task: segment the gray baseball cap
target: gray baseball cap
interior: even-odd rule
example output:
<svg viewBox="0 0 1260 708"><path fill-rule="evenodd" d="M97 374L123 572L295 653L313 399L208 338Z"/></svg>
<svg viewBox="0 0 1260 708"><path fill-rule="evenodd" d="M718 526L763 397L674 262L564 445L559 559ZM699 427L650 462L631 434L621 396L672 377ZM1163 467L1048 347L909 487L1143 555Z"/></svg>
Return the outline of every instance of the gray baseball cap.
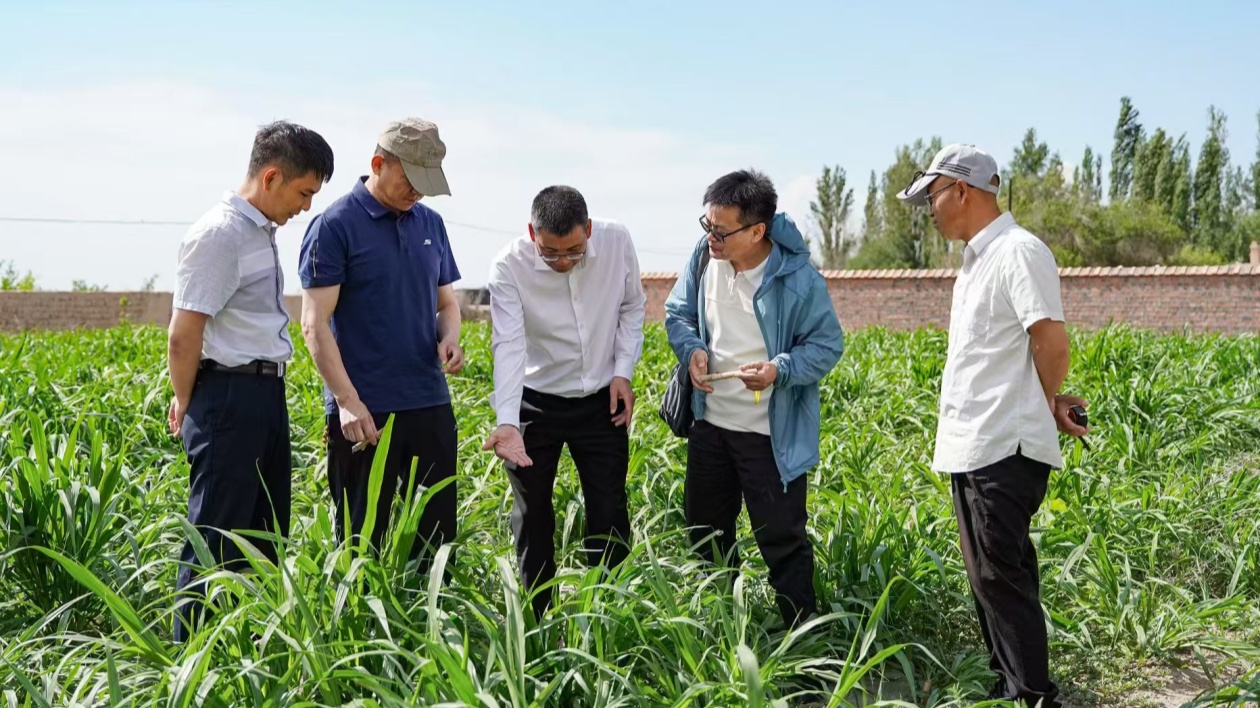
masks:
<svg viewBox="0 0 1260 708"><path fill-rule="evenodd" d="M447 149L439 136L438 129L434 123L418 118L407 118L402 120L391 122L378 138L378 145L399 158L409 182L415 190L426 196L451 195L450 189L441 165Z"/></svg>
<svg viewBox="0 0 1260 708"><path fill-rule="evenodd" d="M962 180L971 186L995 194L999 193L1001 179L996 160L987 152L971 144L952 144L941 149L935 156L927 171L916 173L910 185L897 194L898 198L909 204L922 206L927 203L928 187L939 176L946 176ZM990 183L996 175L997 183Z"/></svg>

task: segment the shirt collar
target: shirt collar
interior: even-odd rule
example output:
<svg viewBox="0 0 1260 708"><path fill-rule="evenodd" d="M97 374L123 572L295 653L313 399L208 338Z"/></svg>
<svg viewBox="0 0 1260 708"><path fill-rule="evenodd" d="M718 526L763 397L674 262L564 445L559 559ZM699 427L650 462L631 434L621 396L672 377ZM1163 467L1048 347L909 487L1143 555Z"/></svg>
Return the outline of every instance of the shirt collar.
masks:
<svg viewBox="0 0 1260 708"><path fill-rule="evenodd" d="M770 258L768 255L760 264L743 272L742 275L752 282L759 282L763 276Z"/></svg>
<svg viewBox="0 0 1260 708"><path fill-rule="evenodd" d="M267 229L274 232L275 228L269 219L256 207L247 200L236 193L230 191L225 193L223 198L224 202L244 215L256 224L260 228Z"/></svg>
<svg viewBox="0 0 1260 708"><path fill-rule="evenodd" d="M592 226L592 233L586 242L586 254L581 263L579 263L575 269L582 268L585 263L596 256L596 242L594 228ZM525 237L534 253L534 262L536 270L551 270L549 264L542 260L539 248L532 240L527 233Z"/></svg>
<svg viewBox="0 0 1260 708"><path fill-rule="evenodd" d="M980 257L989 244L999 235L1015 223L1012 212L1006 212L995 219L971 239L967 246L973 252L975 257Z"/></svg>
<svg viewBox="0 0 1260 708"><path fill-rule="evenodd" d="M371 218L378 219L391 214L394 212L379 202L370 192L366 187L367 176L361 176L354 185L351 192L352 196L362 208L366 210Z"/></svg>

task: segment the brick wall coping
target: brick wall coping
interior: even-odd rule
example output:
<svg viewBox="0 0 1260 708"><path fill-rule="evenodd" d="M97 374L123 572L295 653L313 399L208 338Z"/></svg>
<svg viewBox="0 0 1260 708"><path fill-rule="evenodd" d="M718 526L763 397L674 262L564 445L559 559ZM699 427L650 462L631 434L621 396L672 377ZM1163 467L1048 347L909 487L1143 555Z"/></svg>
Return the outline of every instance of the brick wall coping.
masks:
<svg viewBox="0 0 1260 708"><path fill-rule="evenodd" d="M1099 267L1059 268L1060 277L1139 277L1162 276L1187 276L1260 275L1260 266L1240 263L1224 265L1204 266ZM822 275L828 279L847 280L924 279L953 279L958 272L953 269L887 269L883 270L823 270ZM642 280L676 280L677 273L657 271L641 273Z"/></svg>

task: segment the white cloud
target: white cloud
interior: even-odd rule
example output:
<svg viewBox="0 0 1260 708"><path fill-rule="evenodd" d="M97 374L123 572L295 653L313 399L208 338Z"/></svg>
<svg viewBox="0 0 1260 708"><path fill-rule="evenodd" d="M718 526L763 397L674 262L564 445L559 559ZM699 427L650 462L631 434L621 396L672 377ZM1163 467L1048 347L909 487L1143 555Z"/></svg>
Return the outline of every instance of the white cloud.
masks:
<svg viewBox="0 0 1260 708"><path fill-rule="evenodd" d="M346 192L367 166L377 133L387 121L402 115L422 115L437 122L448 145L447 171L454 195L427 201L450 221L518 232L524 228L533 194L550 183L568 183L582 190L594 215L618 219L632 228L643 270L675 270L699 234L695 224L705 186L722 173L753 164L775 177L773 146L752 144L725 145L657 129L595 124L577 115L562 115L521 106L458 103L425 85L321 87L318 96L295 97L230 94L178 83L124 82L57 91L0 88L0 105L17 108L0 113L0 216L194 221L225 190L239 186L255 126L280 117L318 129L336 153L335 177L315 199L315 213ZM123 289L138 287L149 275L158 274L157 287L169 290L182 227L0 223L0 258L35 272L45 287L62 288L75 278ZM465 288L482 285L493 256L513 235L449 226ZM812 177L794 176L779 183L781 205L805 228ZM279 231L288 291L297 291L297 255L306 216Z"/></svg>

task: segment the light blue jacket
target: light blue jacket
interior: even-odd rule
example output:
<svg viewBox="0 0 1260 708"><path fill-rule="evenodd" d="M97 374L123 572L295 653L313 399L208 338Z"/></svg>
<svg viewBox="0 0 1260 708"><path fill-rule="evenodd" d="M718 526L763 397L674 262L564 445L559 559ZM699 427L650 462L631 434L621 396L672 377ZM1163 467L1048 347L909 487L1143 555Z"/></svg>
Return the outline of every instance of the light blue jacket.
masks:
<svg viewBox="0 0 1260 708"><path fill-rule="evenodd" d="M780 475L785 486L819 462L820 412L819 382L839 361L843 352L843 333L824 279L810 261L808 244L792 220L782 212L773 219L768 235L773 244L762 282L754 296L754 308L770 359L778 368L769 403L771 442ZM701 239L665 304L668 339L679 361L686 367L696 349L708 349L709 337L705 327L704 296L696 297L694 272L708 239ZM695 419L703 420L707 394L696 390L692 401Z"/></svg>

